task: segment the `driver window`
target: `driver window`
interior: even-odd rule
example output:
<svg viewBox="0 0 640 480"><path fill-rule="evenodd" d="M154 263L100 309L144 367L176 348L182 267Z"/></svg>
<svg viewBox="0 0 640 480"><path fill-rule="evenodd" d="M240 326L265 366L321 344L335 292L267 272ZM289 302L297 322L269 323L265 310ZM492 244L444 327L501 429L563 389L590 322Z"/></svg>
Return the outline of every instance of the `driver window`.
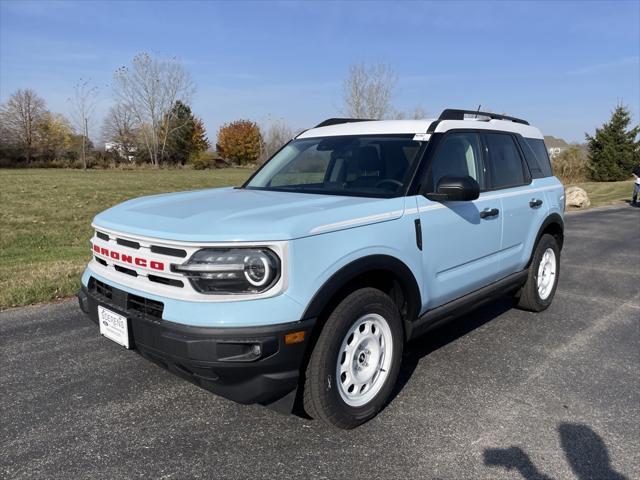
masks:
<svg viewBox="0 0 640 480"><path fill-rule="evenodd" d="M427 181L426 185L430 192L435 192L439 180L445 176L470 176L476 180L480 185L481 190L484 190L483 172L481 158L481 144L479 134L471 132L460 132L446 135L442 141L431 163L427 177Z"/></svg>

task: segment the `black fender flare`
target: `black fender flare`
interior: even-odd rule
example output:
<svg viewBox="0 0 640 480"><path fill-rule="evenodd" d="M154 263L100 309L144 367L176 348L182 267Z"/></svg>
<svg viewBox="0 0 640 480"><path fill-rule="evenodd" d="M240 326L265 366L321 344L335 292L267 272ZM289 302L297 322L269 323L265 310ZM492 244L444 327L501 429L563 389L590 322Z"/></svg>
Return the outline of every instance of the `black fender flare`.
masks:
<svg viewBox="0 0 640 480"><path fill-rule="evenodd" d="M544 232L552 225L557 225L562 233L564 238L564 221L561 215L554 212L545 218L539 229L534 243L532 249L530 253L530 258L527 267L530 265L533 255L535 248ZM561 251L563 246L562 241L559 246Z"/></svg>
<svg viewBox="0 0 640 480"><path fill-rule="evenodd" d="M352 281L368 272L379 271L387 271L392 273L402 288L407 306L404 321L414 321L418 314L421 306L421 296L417 281L413 273L405 263L395 257L387 255L369 255L358 259L344 266L332 275L315 294L307 306L302 318L318 318L331 300L337 294Z"/></svg>

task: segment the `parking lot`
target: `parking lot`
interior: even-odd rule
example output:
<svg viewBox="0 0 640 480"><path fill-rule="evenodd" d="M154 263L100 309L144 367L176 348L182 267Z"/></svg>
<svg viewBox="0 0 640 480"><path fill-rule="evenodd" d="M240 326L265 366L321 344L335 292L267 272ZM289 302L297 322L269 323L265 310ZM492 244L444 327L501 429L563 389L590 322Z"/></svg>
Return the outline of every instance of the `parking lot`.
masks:
<svg viewBox="0 0 640 480"><path fill-rule="evenodd" d="M193 386L102 337L73 301L0 312L0 478L259 478L556 479L640 479L640 209L617 206L568 215L559 287L553 306L538 315L516 310L507 297L472 313L411 344L406 350L400 381L388 406L372 421L353 431L335 431L315 421L278 414L262 407L238 405Z"/></svg>

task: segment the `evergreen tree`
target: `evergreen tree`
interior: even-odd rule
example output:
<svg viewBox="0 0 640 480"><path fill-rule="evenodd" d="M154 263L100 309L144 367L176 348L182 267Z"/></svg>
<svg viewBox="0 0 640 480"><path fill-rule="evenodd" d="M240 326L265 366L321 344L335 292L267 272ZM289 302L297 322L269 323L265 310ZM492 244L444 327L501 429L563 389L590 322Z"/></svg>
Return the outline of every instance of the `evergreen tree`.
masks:
<svg viewBox="0 0 640 480"><path fill-rule="evenodd" d="M602 127L597 129L594 136L586 134L589 152L588 165L589 175L592 180L599 181L616 181L628 179L633 166L640 161L640 141L636 140L640 130L640 126L629 128L631 120L631 114L626 107L618 105L612 114L610 121L602 125Z"/></svg>
<svg viewBox="0 0 640 480"><path fill-rule="evenodd" d="M207 137L205 128L203 123L201 119L194 117L193 122L193 128L191 133L190 148L190 156L193 157L198 155L204 152L210 148L210 143Z"/></svg>
<svg viewBox="0 0 640 480"><path fill-rule="evenodd" d="M201 153L207 150L210 146L202 121L194 116L189 106L177 100L169 113L170 119L168 123L169 129L165 159L168 163L184 165L189 159L197 156Z"/></svg>

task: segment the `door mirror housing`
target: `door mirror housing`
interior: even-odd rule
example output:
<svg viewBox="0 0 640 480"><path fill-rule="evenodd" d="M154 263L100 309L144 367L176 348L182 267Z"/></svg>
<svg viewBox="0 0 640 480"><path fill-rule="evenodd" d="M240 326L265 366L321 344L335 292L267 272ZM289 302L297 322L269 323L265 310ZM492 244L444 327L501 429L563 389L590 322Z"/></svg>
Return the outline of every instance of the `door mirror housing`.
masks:
<svg viewBox="0 0 640 480"><path fill-rule="evenodd" d="M480 188L478 182L470 176L443 176L438 182L436 192L426 194L425 197L434 201L470 201L479 198Z"/></svg>

